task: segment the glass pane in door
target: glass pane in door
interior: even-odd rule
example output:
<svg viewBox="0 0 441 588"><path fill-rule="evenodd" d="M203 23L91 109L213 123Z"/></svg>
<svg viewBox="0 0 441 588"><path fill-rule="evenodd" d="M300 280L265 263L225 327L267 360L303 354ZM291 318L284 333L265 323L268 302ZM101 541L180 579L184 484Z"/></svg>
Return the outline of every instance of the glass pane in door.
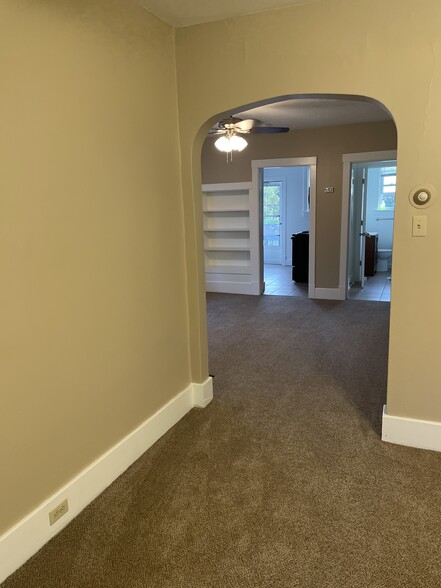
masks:
<svg viewBox="0 0 441 588"><path fill-rule="evenodd" d="M282 211L282 182L264 182L263 199L263 228L264 250L264 259L265 263L274 264L282 264L282 259L281 227L282 223L281 213Z"/></svg>

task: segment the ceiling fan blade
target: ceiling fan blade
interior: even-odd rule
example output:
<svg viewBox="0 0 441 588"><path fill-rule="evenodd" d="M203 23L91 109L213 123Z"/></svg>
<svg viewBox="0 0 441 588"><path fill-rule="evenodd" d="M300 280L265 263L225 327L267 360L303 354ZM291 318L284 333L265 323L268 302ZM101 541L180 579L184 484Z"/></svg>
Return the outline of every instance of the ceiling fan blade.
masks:
<svg viewBox="0 0 441 588"><path fill-rule="evenodd" d="M243 119L245 120L236 119L239 121L234 124L236 130L240 132L248 132L253 128L257 126L262 123L256 119Z"/></svg>
<svg viewBox="0 0 441 588"><path fill-rule="evenodd" d="M282 133L289 132L290 129L287 127L281 127L261 126L256 126L252 128L248 131L252 134L265 134Z"/></svg>
<svg viewBox="0 0 441 588"><path fill-rule="evenodd" d="M233 129L236 125L237 124L242 122L242 119L235 117L232 116L222 120L218 123L219 128L224 129Z"/></svg>

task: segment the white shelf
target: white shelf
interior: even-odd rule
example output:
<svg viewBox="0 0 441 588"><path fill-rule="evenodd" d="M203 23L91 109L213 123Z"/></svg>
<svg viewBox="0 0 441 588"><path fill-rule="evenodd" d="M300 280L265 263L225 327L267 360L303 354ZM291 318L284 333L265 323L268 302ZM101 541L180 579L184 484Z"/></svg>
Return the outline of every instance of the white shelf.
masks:
<svg viewBox="0 0 441 588"><path fill-rule="evenodd" d="M251 269L249 264L241 266L237 265L209 265L205 268L206 273L215 274L232 274L251 275Z"/></svg>
<svg viewBox="0 0 441 588"><path fill-rule="evenodd" d="M249 208L248 208L242 207L244 208L212 208L214 209L204 208L203 211L205 213L240 213L244 212L245 213L249 213Z"/></svg>
<svg viewBox="0 0 441 588"><path fill-rule="evenodd" d="M252 269L250 240L251 236L250 221L250 183L245 183L232 184L220 184L202 185L203 194L202 207L204 215L205 267L207 286L215 291L233 292L242 291L252 283Z"/></svg>
<svg viewBox="0 0 441 588"><path fill-rule="evenodd" d="M246 251L250 251L250 247L230 246L212 246L210 247L205 247L205 251L236 251L241 252Z"/></svg>
<svg viewBox="0 0 441 588"><path fill-rule="evenodd" d="M229 232L235 233L236 232L242 233L243 232L250 232L250 228L249 227L237 228L229 228L223 227L225 228L204 228L204 232L218 232L222 233Z"/></svg>

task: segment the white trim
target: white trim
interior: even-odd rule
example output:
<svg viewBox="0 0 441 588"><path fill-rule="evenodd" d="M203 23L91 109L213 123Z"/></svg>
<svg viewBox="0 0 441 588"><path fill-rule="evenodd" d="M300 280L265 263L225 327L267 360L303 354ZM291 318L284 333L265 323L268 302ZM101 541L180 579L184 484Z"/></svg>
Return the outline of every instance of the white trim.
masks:
<svg viewBox="0 0 441 588"><path fill-rule="evenodd" d="M317 157L312 157L285 158L277 159L273 159L251 160L251 168L258 168L281 167L291 167L300 166L317 165Z"/></svg>
<svg viewBox="0 0 441 588"><path fill-rule="evenodd" d="M340 286L339 288L315 288L311 293L310 291L309 297L315 299L341 300L345 300L345 296L346 292L344 286Z"/></svg>
<svg viewBox="0 0 441 588"><path fill-rule="evenodd" d="M387 408L385 405L383 409L382 428L382 440L391 443L429 450L437 451L441 451L441 422L428 421L404 417L395 416L387 414Z"/></svg>
<svg viewBox="0 0 441 588"><path fill-rule="evenodd" d="M208 377L204 382L200 384L196 383L193 384L193 403L195 407L204 408L210 403L213 398L213 381L212 377Z"/></svg>
<svg viewBox="0 0 441 588"><path fill-rule="evenodd" d="M242 191L245 190L249 190L251 187L251 182L233 182L229 183L202 184L202 192L230 191L238 190Z"/></svg>
<svg viewBox="0 0 441 588"><path fill-rule="evenodd" d="M348 280L347 275L348 254L349 214L350 187L351 171L351 166L353 163L397 160L397 150L389 150L387 151L367 152L342 154L343 168L342 191L341 226L340 251L339 283L344 285L345 293L344 298L347 297L347 285Z"/></svg>
<svg viewBox="0 0 441 588"><path fill-rule="evenodd" d="M344 161L343 166L342 193L341 222L340 255L339 280L339 284L344 284L345 292L344 297L347 298L348 282L348 258L349 236L349 207L350 193L351 171L351 161Z"/></svg>
<svg viewBox="0 0 441 588"><path fill-rule="evenodd" d="M263 239L261 235L263 231L263 207L259 197L261 182L263 186L263 178L259 170L252 168L252 178L251 187L249 191L249 197L250 215L249 219L250 227L250 245L251 253L250 258L251 270L251 274L254 280L258 283L263 281ZM257 291L256 294L262 293Z"/></svg>
<svg viewBox="0 0 441 588"><path fill-rule="evenodd" d="M315 163L310 163L310 198L309 207L310 205L309 214L309 259L308 282L308 295L311 299L315 297L315 267L316 245L316 187L317 157L312 158L305 158L315 160Z"/></svg>
<svg viewBox="0 0 441 588"><path fill-rule="evenodd" d="M254 281L250 282L237 282L224 280L222 281L214 281L206 280L206 291L212 293L230 293L235 294L256 295L260 295L262 292L262 287L259 288L259 282Z"/></svg>
<svg viewBox="0 0 441 588"><path fill-rule="evenodd" d="M280 167L310 166L310 200L309 223L309 267L308 296L314 299L315 285L315 243L316 239L315 235L316 227L316 177L317 157L299 157L297 158L289 158L254 160L251 161L252 174L252 186L250 192L250 227L257 227L258 231L253 231L253 235L250 235L250 242L252 251L257 251L258 255L255 260L255 266L253 266L253 276L257 270L258 282L263 283L263 250L262 205L260 195L260 189L262 181L261 172L262 168Z"/></svg>
<svg viewBox="0 0 441 588"><path fill-rule="evenodd" d="M46 543L59 532L121 474L189 411L196 406L205 408L212 398L212 379L210 376L203 384L191 384L184 390L118 443L105 453L13 527L0 537L0 583L22 565ZM66 499L69 503L69 511L51 527L49 524L49 511Z"/></svg>
<svg viewBox="0 0 441 588"><path fill-rule="evenodd" d="M380 151L366 152L343 154L342 157L342 161L345 162L355 163L360 162L373 162L378 161L397 160L397 150L386 150L384 151Z"/></svg>

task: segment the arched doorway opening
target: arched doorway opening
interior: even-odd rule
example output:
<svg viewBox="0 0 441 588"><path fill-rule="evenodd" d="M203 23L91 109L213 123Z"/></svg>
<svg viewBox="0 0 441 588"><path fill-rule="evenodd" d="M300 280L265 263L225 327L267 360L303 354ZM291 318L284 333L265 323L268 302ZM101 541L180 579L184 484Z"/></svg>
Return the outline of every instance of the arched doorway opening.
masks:
<svg viewBox="0 0 441 588"><path fill-rule="evenodd" d="M322 94L289 96L229 111L237 120L254 121L256 126L241 134L248 142L248 146L228 160L216 149L215 141L223 130L221 121L227 114L217 115L216 122L202 147L201 168L203 191L203 236L207 291L252 294L271 293L290 296L290 290L282 287L278 291L265 280L265 255L271 243L280 254L277 261L267 256L270 264L292 267L292 277L296 276L290 246L293 234L301 231L310 233L304 259L296 262L307 266L307 290L303 290L310 298L344 300L348 293L348 236L350 227L345 158L348 154L386 152L392 153L397 147L396 127L390 112L378 101L360 96ZM276 211L276 203L264 204L265 167L271 170L281 190L291 181L289 200L285 194ZM303 161L310 168L302 189L288 175L286 167ZM286 133L272 133L272 128L290 128ZM378 223L376 228L380 233L387 225ZM264 208L269 208L271 213L266 217Z"/></svg>

